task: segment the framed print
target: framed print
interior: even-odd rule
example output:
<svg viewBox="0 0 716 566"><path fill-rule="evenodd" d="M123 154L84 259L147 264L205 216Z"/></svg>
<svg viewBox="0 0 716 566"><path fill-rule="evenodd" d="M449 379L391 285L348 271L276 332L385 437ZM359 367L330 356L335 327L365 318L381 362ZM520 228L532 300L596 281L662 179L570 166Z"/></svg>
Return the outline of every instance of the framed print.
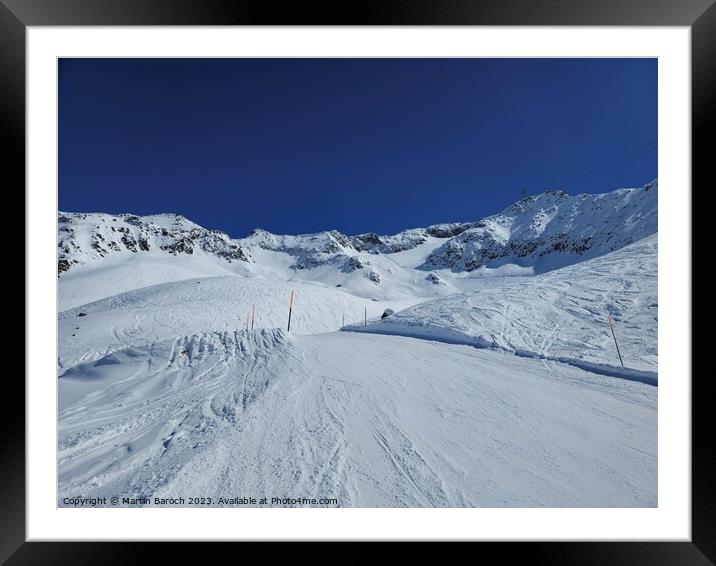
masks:
<svg viewBox="0 0 716 566"><path fill-rule="evenodd" d="M712 37L716 16L711 2L582 4L565 8L550 2L380 4L361 8L350 22L310 6L294 17L249 3L97 3L2 0L3 135L10 141L7 168L26 190L26 383L9 385L8 397L27 401L9 406L6 427L2 558L13 564L85 558L88 563L137 560L137 541L497 541L509 556L527 552L538 560L707 563L713 559L714 491L709 459L707 392L691 376L691 183L704 175L714 82Z"/></svg>

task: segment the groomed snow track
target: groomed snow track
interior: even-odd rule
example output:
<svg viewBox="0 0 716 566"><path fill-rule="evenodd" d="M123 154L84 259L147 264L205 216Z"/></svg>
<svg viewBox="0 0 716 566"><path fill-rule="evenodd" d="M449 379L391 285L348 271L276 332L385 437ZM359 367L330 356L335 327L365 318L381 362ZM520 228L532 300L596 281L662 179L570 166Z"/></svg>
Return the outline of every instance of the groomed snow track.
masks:
<svg viewBox="0 0 716 566"><path fill-rule="evenodd" d="M60 506L65 496L176 497L231 497L238 494L276 497L333 498L339 506L652 506L656 504L656 387L603 377L576 368L458 345L449 345L403 337L333 333L289 338L282 329L250 332L207 333L120 351L65 371L60 378Z"/></svg>

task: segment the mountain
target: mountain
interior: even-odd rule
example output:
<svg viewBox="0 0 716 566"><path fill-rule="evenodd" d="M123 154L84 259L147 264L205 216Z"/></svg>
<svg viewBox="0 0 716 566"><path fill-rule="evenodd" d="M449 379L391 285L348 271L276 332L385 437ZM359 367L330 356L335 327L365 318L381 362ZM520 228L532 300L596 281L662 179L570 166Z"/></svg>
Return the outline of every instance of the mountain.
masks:
<svg viewBox="0 0 716 566"><path fill-rule="evenodd" d="M525 266L536 266L539 271L545 271L613 251L656 232L657 225L658 184L656 180L639 189L621 189L606 194L592 195L585 194L570 196L562 191L549 191L537 196L527 196L498 214L484 218L448 241L430 254L420 268L428 270L447 268L453 271L471 271L484 266L492 267L509 263Z"/></svg>
<svg viewBox="0 0 716 566"><path fill-rule="evenodd" d="M147 252L176 255L182 254L187 255L200 254L209 255L228 261L252 261L239 242L220 231L206 229L177 214L163 214L141 217L129 214L112 215L100 213L59 213L58 217L58 274L67 271L74 266L86 264L107 258Z"/></svg>
<svg viewBox="0 0 716 566"><path fill-rule="evenodd" d="M70 506L76 497L120 497L123 507L144 498L207 497L220 506L234 506L235 497L270 495L280 500L271 506L412 507L654 507L658 505L658 286L657 181L636 189L622 189L601 195L569 195L555 190L528 197L482 220L415 228L392 235L347 235L334 230L302 235L278 235L259 228L239 240L172 214L149 216L63 213L59 214L57 397L58 506Z"/></svg>
<svg viewBox="0 0 716 566"><path fill-rule="evenodd" d="M394 235L362 234L350 236L335 230L303 235L277 235L258 228L244 239L233 239L223 232L204 228L179 215L165 214L141 217L129 214L112 215L97 213L60 213L58 217L59 238L58 269L59 274L81 265L89 266L108 258L114 261L132 254L199 256L217 260L223 264L235 262L254 263L257 249L290 255L289 269L296 272L329 265L344 273L365 270L364 276L378 284L388 272L366 268L373 263L371 256L389 256L437 241L441 244L430 250L419 265L412 266L424 271L450 270L455 273L512 265L546 271L613 251L656 232L657 218L658 184L656 180L636 189L620 189L606 194L570 196L561 191L549 191L539 195L525 197L499 213L474 222L443 224L406 230Z"/></svg>
<svg viewBox="0 0 716 566"><path fill-rule="evenodd" d="M58 430L59 506L76 496L178 498L190 491L198 497L231 499L237 493L331 499L330 507L655 507L657 503L657 236L653 235L620 250L552 272L505 282L503 277L478 277L485 288L408 305L393 305L398 312L380 320L384 304L363 300L339 288L253 277L225 276L186 280L141 288L59 313ZM621 368L607 323L612 315L624 362ZM297 291L290 333L285 327L290 288ZM257 325L245 325L256 304Z"/></svg>

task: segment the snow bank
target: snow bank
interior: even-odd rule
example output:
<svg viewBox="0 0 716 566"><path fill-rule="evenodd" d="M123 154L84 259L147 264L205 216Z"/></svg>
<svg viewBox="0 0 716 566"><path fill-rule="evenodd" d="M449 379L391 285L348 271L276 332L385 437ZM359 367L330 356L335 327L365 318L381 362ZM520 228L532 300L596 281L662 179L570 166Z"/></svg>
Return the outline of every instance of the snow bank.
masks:
<svg viewBox="0 0 716 566"><path fill-rule="evenodd" d="M77 364L60 373L59 406L61 411L70 407L79 400L91 394L93 410L107 409L116 405L118 400L125 404L129 399L140 399L163 395L180 387L190 387L198 381L207 382L209 373L220 367L225 373L229 368L243 365L250 369L258 358L272 355L278 350L288 348L290 336L282 329L263 329L252 331L206 332L118 350L94 360ZM256 397L254 383L250 392L244 391L243 396Z"/></svg>

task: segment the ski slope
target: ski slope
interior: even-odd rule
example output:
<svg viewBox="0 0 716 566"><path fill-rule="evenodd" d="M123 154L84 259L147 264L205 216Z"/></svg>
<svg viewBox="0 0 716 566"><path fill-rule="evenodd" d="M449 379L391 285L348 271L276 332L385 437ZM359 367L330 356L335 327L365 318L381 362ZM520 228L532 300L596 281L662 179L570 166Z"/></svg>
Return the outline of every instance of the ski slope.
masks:
<svg viewBox="0 0 716 566"><path fill-rule="evenodd" d="M657 235L652 235L636 243L606 255L538 276L512 279L501 285L424 302L366 326L355 325L344 328L350 331L400 335L501 350L529 357L552 359L624 377L656 381L658 336ZM608 320L611 315L626 370L622 369Z"/></svg>
<svg viewBox="0 0 716 566"><path fill-rule="evenodd" d="M334 332L322 335L290 336L281 329L206 333L118 351L98 360L74 366L60 377L59 481L60 505L64 496L193 497L231 497L237 494L261 496L335 498L338 506L382 507L569 506L656 506L656 387L594 374L562 364L526 359L503 353L403 337Z"/></svg>
<svg viewBox="0 0 716 566"><path fill-rule="evenodd" d="M80 267L62 275L58 283L58 311L61 312L119 294L160 284L173 283L189 279L229 276L237 275L231 267L205 258L194 257L190 262L178 261L175 257L146 254L145 255L123 256L105 262L99 266L92 265L89 269Z"/></svg>
<svg viewBox="0 0 716 566"><path fill-rule="evenodd" d="M416 303L419 298L390 301L370 301L331 286L235 276L192 279L139 288L61 312L58 317L59 335L59 367L64 368L82 361L94 360L108 353L130 346L141 346L180 336L212 331L222 332L246 329L247 317L253 316L254 329L287 328L290 292L296 291L291 323L291 333L312 334L337 330L345 323L363 320L366 315L372 320L378 318L386 308L400 309Z"/></svg>
<svg viewBox="0 0 716 566"><path fill-rule="evenodd" d="M436 225L382 237L372 233L348 236L334 230L285 237L258 230L238 241L176 215L61 214L58 261L58 442L59 506L68 498L98 496L178 498L204 497L220 507L236 496L330 498L340 507L653 507L657 506L658 291L657 182L639 188L572 197L556 190L523 200L482 221ZM625 367L620 364L608 323L611 316ZM290 332L286 331L290 292L295 293ZM386 308L396 312L381 320Z"/></svg>

